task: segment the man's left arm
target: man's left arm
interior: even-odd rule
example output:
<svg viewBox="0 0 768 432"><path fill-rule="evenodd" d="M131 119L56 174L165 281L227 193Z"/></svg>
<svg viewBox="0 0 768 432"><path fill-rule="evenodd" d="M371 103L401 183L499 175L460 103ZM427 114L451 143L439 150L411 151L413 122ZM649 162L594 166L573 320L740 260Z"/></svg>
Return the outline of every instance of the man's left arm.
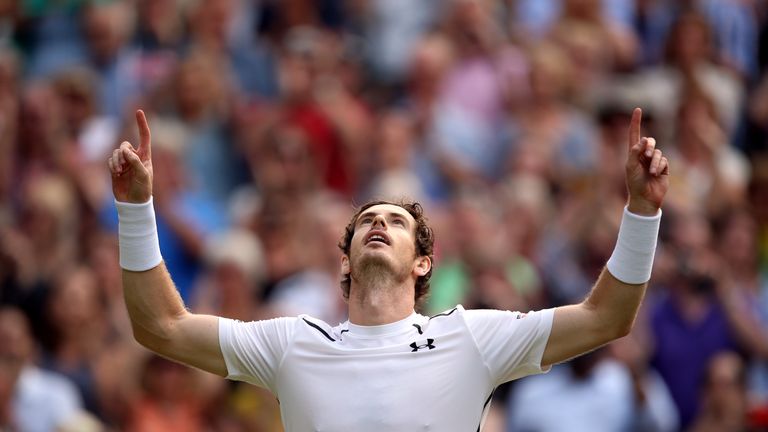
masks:
<svg viewBox="0 0 768 432"><path fill-rule="evenodd" d="M633 113L629 129L628 152L626 167L626 180L629 193L629 201L624 213L615 250L601 274L587 299L578 304L555 308L551 332L540 365L544 367L570 359L628 334L632 327L646 289L652 266L660 217L660 207L669 185L668 175L669 169L668 161L655 146L655 139L642 137L640 131L641 111L638 107Z"/></svg>

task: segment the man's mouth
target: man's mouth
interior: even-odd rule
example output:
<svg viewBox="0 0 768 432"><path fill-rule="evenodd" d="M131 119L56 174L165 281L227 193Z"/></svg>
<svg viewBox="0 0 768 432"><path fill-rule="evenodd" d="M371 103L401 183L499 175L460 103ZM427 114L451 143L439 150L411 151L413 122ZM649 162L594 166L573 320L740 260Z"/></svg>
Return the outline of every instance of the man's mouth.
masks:
<svg viewBox="0 0 768 432"><path fill-rule="evenodd" d="M379 242L387 245L391 245L391 241L389 237L385 232L381 231L372 231L368 233L365 239L365 243L366 245L372 242Z"/></svg>

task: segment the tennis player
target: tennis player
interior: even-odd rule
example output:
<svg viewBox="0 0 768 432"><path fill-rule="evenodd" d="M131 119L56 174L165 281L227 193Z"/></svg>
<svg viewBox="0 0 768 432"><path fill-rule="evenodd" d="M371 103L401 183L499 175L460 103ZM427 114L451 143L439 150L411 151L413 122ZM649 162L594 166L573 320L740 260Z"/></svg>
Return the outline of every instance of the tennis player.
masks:
<svg viewBox="0 0 768 432"><path fill-rule="evenodd" d="M164 357L232 379L267 388L279 399L285 431L479 431L496 387L501 383L548 370L550 366L594 349L630 332L650 277L661 214L660 208L668 187L669 165L653 138L641 137L641 109L634 110L629 128L626 176L629 198L623 216L615 249L587 299L578 304L527 313L492 310L466 310L460 306L429 318L414 311L417 300L426 292L432 268L433 233L426 223L418 203L370 203L355 213L342 239L342 289L348 305L349 320L335 327L308 315L253 322L241 322L213 316L194 314L186 309L161 259L152 200L151 133L144 112L135 113L141 138L138 149L124 141L108 160L119 219L119 248L125 297L136 341Z"/></svg>

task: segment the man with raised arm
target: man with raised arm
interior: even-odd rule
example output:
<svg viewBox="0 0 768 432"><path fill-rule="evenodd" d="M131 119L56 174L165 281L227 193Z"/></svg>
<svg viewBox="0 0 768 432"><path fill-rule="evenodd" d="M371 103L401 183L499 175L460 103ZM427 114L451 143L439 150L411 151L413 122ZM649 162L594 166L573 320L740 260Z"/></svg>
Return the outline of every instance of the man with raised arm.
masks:
<svg viewBox="0 0 768 432"><path fill-rule="evenodd" d="M635 108L629 129L626 179L629 195L615 249L588 298L578 304L527 313L490 310L465 310L461 306L429 318L413 311L417 302L427 291L432 268L433 236L417 203L367 203L355 213L342 238L341 287L347 300L349 320L335 327L307 315L246 323L187 311L161 259L152 204L151 131L142 110L136 114L141 139L138 149L124 141L108 161L119 218L119 247L125 297L135 337L142 345L166 357L232 379L245 381L270 389L279 400L285 431L460 431L479 430L496 385L547 369L553 364L570 359L629 333L650 277L661 213L660 207L668 187L668 161L656 147L654 138L640 137L641 111Z"/></svg>

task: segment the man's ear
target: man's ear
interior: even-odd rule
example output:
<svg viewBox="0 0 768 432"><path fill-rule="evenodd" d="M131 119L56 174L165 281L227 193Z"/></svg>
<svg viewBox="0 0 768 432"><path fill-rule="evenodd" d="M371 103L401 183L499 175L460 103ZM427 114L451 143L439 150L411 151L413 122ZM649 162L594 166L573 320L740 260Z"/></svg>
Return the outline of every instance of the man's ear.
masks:
<svg viewBox="0 0 768 432"><path fill-rule="evenodd" d="M350 272L349 258L345 253L341 258L341 274L344 276L349 274Z"/></svg>
<svg viewBox="0 0 768 432"><path fill-rule="evenodd" d="M420 277L425 275L429 272L432 267L431 259L427 256L421 256L416 258L414 270L415 274Z"/></svg>

